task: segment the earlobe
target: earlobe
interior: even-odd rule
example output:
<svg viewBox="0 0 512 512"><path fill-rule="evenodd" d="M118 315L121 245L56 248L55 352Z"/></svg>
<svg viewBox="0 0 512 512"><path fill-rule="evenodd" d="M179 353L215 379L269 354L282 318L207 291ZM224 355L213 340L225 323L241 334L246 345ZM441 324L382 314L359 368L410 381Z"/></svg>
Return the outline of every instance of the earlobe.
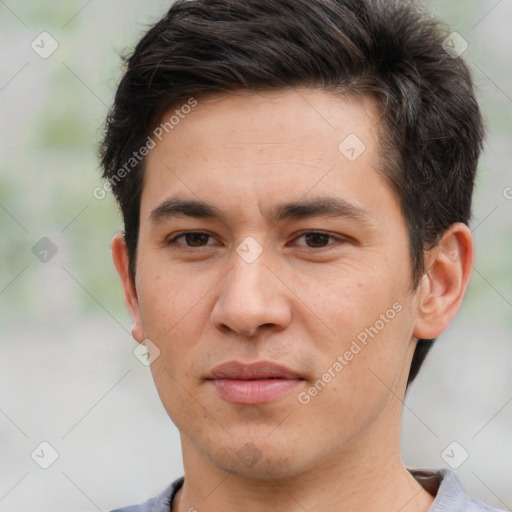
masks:
<svg viewBox="0 0 512 512"><path fill-rule="evenodd" d="M138 342L142 342L145 338L141 322L139 303L136 290L129 273L129 255L124 235L118 232L112 239L111 245L113 261L122 284L124 299L133 321L131 330L133 338Z"/></svg>
<svg viewBox="0 0 512 512"><path fill-rule="evenodd" d="M433 339L440 335L449 325L455 316L461 305L465 294L471 273L474 257L474 244L471 232L465 224L455 223L444 234L440 242L427 254L426 271L419 288L418 295L418 312L414 332L415 337L422 339Z"/></svg>

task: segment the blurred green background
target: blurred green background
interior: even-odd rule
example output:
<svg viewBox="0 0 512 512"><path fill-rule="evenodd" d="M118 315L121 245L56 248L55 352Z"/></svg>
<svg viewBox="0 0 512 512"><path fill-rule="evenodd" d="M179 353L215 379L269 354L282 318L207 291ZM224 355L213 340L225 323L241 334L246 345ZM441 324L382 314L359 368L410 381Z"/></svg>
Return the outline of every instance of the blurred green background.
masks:
<svg viewBox="0 0 512 512"><path fill-rule="evenodd" d="M110 239L121 227L119 212L111 196L98 201L92 191L101 183L96 151L106 113L122 71L119 56L165 13L171 2L158 0L123 0L13 1L0 1L0 126L1 132L0 185L0 344L0 511L49 510L103 510L146 499L182 473L178 433L161 407L148 370L131 354L135 346L129 334L130 323L110 256ZM462 310L449 330L442 336L405 401L403 432L403 457L407 465L429 467L447 466L439 454L455 439L470 455L457 471L468 492L499 508L511 510L512 396L511 362L512 308L512 175L510 164L512 157L512 1L425 1L428 8L444 20L470 44L464 55L472 70L488 129L487 144L481 163L475 196L473 229L478 249L474 273ZM48 470L41 469L29 455L44 440L53 445L60 456ZM46 263L37 258L32 249L44 237L50 239L57 253ZM42 32L48 32L46 51L55 39L58 48L44 59L31 46Z"/></svg>

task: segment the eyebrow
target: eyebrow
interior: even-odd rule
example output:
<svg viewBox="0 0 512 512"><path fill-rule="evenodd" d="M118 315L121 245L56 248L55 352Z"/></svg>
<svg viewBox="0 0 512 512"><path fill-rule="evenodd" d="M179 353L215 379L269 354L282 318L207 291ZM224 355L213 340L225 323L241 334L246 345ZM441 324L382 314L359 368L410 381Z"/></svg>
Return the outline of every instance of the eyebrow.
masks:
<svg viewBox="0 0 512 512"><path fill-rule="evenodd" d="M339 197L319 197L311 199L278 204L274 206L266 213L265 217L274 222L281 222L288 219L303 219L317 216L342 217L348 218L362 224L373 225L375 220L368 211ZM151 211L149 218L151 223L156 224L177 216L187 216L197 218L206 218L227 223L227 216L218 208L214 205L205 201L172 197L167 199Z"/></svg>

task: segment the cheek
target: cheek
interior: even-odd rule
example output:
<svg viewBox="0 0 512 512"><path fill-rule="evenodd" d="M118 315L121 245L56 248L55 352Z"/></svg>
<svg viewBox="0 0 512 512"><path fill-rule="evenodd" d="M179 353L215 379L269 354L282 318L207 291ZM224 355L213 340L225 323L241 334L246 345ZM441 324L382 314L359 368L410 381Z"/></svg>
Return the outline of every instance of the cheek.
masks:
<svg viewBox="0 0 512 512"><path fill-rule="evenodd" d="M353 358L345 368L345 379L358 390L358 395L364 397L368 401L376 403L388 395L395 386L403 372L408 370L408 357L413 327L413 319L405 297L399 297L392 303L386 304L378 314L373 314L364 320L365 323L351 339L349 349L343 354ZM356 352L353 356L349 354Z"/></svg>
<svg viewBox="0 0 512 512"><path fill-rule="evenodd" d="M195 279L179 269L172 269L164 263L147 261L141 266L139 278L140 283L137 288L142 320L145 330L154 335L156 339L161 339L170 329L174 329L175 324L179 325L180 319L192 314L195 307L207 291L200 280Z"/></svg>
<svg viewBox="0 0 512 512"><path fill-rule="evenodd" d="M182 271L177 268L170 269L161 263L159 265L146 262L140 274L140 286L138 292L142 323L145 336L155 343L161 351L160 357L152 365L152 369L159 372L158 380L170 378L164 372L177 376L181 375L180 380L188 378L194 358L193 354L194 347L203 336L204 328L210 317L208 294L218 280L214 275L210 280L206 275ZM171 378L169 385L174 386ZM168 272L163 271L166 267Z"/></svg>
<svg viewBox="0 0 512 512"><path fill-rule="evenodd" d="M409 283L407 269L392 271L388 262L383 259L374 266L367 266L362 262L354 263L348 271L347 266L332 268L332 279L321 281L325 284L315 286L304 282L304 290L308 290L308 305L330 329L325 329L315 316L310 314L311 322L309 329L321 360L318 377L329 370L336 375L330 386L333 400L350 401L352 396L366 396L371 401L386 394L402 371L412 333L413 322L408 291ZM342 370L332 368L338 360L338 355L342 357ZM321 332L329 335L318 336Z"/></svg>
<svg viewBox="0 0 512 512"><path fill-rule="evenodd" d="M159 394L168 412L180 407L180 400L186 400L186 396L182 397L180 383L190 385L194 380L189 377L193 373L194 355L194 340L201 338L201 320L198 316L198 309L189 304L189 300L184 300L181 293L169 292L166 286L151 288L148 297L148 302L141 301L141 318L145 337L150 339L158 348L160 352L150 367Z"/></svg>
<svg viewBox="0 0 512 512"><path fill-rule="evenodd" d="M290 278L290 282L294 283L293 289L296 294L303 302L309 312L308 316L323 326L325 333L334 336L354 336L379 319L379 315L384 314L395 302L399 301L405 290L405 280L401 272L394 272L386 267L387 261L370 261L362 259L358 261L354 260L328 265L314 273L307 274L298 272Z"/></svg>
<svg viewBox="0 0 512 512"><path fill-rule="evenodd" d="M314 396L309 405L322 424L344 425L353 426L359 432L370 426L389 405L393 409L401 403L394 394L400 396L400 390L396 387L407 368L406 345L405 340L408 336L410 320L407 311L403 309L383 326L371 318L363 328L355 327L353 332L360 331L352 337L347 331L336 340L336 345L321 347L322 357L315 380L309 389ZM349 427L346 435L351 435L355 432ZM355 322L364 325L365 321L358 318ZM316 387L320 392L313 391Z"/></svg>

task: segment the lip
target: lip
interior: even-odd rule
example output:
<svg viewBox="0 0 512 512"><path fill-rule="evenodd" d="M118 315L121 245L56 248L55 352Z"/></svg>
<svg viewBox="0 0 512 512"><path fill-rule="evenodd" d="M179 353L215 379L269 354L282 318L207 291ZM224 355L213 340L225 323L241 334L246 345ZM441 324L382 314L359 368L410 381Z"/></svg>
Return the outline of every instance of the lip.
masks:
<svg viewBox="0 0 512 512"><path fill-rule="evenodd" d="M207 380L221 397L231 403L246 405L268 403L281 398L304 381L298 373L284 366L268 361L264 361L248 364L233 361L220 365L213 369Z"/></svg>
<svg viewBox="0 0 512 512"><path fill-rule="evenodd" d="M209 379L223 379L244 380L267 379L278 378L287 379L301 379L300 375L296 372L285 366L269 361L263 361L247 364L242 363L235 361L231 361L220 365L212 369Z"/></svg>

